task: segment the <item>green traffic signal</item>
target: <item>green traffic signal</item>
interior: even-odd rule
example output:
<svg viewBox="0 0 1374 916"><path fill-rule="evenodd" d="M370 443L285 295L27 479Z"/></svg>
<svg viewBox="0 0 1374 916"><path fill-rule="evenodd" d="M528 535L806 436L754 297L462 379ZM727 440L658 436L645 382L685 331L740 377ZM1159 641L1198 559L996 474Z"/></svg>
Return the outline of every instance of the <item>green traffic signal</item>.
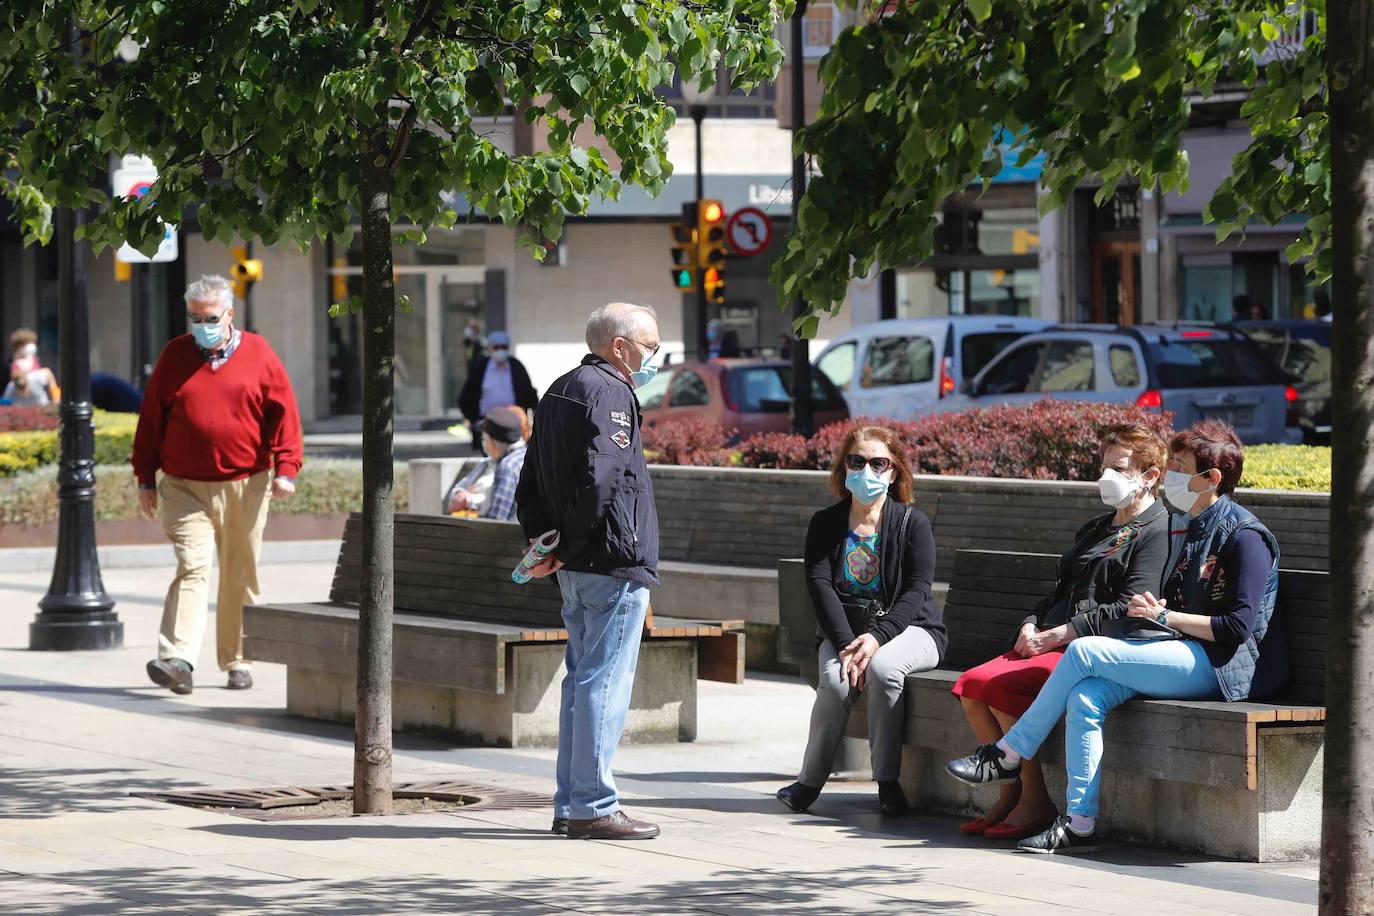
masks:
<svg viewBox="0 0 1374 916"><path fill-rule="evenodd" d="M674 284L677 289L682 290L692 289L693 285L692 270L683 268L685 269L675 269L671 272Z"/></svg>

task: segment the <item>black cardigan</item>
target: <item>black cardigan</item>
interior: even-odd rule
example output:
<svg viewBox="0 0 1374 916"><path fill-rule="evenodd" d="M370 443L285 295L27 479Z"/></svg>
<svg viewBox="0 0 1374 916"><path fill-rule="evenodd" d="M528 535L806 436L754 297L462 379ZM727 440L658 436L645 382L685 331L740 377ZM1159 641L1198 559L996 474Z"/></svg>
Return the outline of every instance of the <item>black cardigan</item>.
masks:
<svg viewBox="0 0 1374 916"><path fill-rule="evenodd" d="M900 526L905 505L888 498L881 512L879 545L883 602L890 611L876 622L870 632L881 646L914 624L927 630L943 658L947 643L945 624L931 594L935 563L935 544L930 521L922 511L912 508L907 524L905 556L899 561ZM808 588L820 629L838 651L854 639L836 587L843 577L843 558L849 527L849 497L814 514L808 527L805 555Z"/></svg>
<svg viewBox="0 0 1374 916"><path fill-rule="evenodd" d="M1108 621L1122 618L1132 597L1147 591L1160 597L1169 554L1168 513L1158 500L1124 526L1112 525L1114 512L1095 518L1080 529L1073 546L1061 556L1054 592L1039 602L1022 624L1030 623L1043 630L1069 623L1077 636L1101 635L1103 626Z"/></svg>

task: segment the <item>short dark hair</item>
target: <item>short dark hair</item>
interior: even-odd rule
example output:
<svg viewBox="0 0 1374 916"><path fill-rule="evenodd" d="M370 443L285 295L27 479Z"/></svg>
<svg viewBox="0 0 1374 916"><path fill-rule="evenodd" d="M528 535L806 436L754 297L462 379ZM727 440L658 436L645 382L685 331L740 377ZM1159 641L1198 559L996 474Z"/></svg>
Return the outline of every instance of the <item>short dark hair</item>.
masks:
<svg viewBox="0 0 1374 916"><path fill-rule="evenodd" d="M1217 488L1218 495L1229 495L1233 493L1242 475L1244 460L1244 447L1231 425L1220 420L1210 419L1198 422L1173 436L1169 445L1169 453L1190 452L1194 457L1198 473L1215 469L1221 471L1221 480Z"/></svg>

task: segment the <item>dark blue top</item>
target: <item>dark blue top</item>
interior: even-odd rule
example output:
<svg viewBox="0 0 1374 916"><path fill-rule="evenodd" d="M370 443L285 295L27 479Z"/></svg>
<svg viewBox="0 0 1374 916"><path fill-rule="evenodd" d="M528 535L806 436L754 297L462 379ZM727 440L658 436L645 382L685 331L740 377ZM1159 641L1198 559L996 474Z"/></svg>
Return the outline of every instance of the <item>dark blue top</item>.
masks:
<svg viewBox="0 0 1374 916"><path fill-rule="evenodd" d="M1273 558L1264 538L1256 529L1241 529L1215 559L1221 570L1214 574L1212 588L1221 587L1223 598L1221 607L1228 608L1227 612L1209 617L1215 642L1201 641L1214 667L1220 667L1230 661L1236 651L1254 631L1266 589ZM1169 591L1165 595L1168 607L1186 613L1205 613L1205 609L1188 608L1180 590L1182 577L1171 578Z"/></svg>

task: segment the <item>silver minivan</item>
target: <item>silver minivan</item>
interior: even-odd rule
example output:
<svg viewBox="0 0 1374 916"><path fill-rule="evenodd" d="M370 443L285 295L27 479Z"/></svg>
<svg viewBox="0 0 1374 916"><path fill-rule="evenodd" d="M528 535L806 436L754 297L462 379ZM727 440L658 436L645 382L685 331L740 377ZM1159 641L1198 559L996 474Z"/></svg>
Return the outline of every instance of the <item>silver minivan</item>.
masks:
<svg viewBox="0 0 1374 916"><path fill-rule="evenodd" d="M964 379L971 379L1005 347L1024 336L1050 326L1051 322L1039 319L993 316L948 316L936 318L892 319L859 326L833 338L814 363L842 392L852 416L911 420L928 412L943 399L955 395Z"/></svg>

